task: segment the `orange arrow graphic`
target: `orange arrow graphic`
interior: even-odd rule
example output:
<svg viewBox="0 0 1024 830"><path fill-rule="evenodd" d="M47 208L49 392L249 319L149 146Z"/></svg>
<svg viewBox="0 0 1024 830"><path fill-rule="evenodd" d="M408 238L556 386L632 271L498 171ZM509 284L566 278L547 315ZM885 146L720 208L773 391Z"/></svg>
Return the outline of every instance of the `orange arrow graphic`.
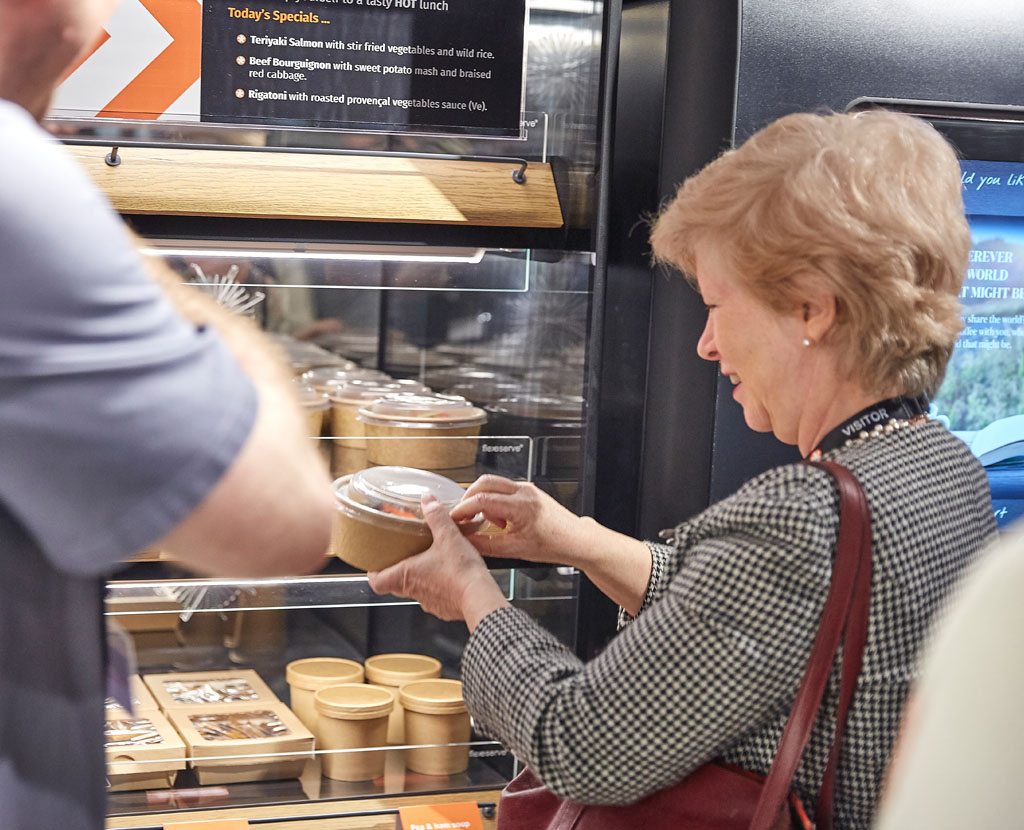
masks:
<svg viewBox="0 0 1024 830"><path fill-rule="evenodd" d="M98 117L148 119L157 119L201 76L201 61L202 6L194 0L139 0L142 4L172 38L172 42L99 113Z"/></svg>
<svg viewBox="0 0 1024 830"><path fill-rule="evenodd" d="M79 57L66 71L61 80L65 80L69 77L97 51L106 41L110 39L110 34L104 29L93 45L85 50Z"/></svg>

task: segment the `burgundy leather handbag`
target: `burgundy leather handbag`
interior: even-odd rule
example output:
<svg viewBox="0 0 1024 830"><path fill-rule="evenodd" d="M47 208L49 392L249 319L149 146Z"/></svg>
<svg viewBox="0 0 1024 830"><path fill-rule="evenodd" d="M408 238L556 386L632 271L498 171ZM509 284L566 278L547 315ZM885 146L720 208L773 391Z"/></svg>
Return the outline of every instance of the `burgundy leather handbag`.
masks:
<svg viewBox="0 0 1024 830"><path fill-rule="evenodd" d="M503 790L498 812L498 830L629 830L663 828L681 830L832 830L832 788L843 732L860 669L867 630L871 580L871 538L868 508L862 487L849 470L833 462L815 462L834 476L840 491L840 515L837 548L831 584L811 654L775 758L767 777L720 762L706 763L678 783L628 805L584 805L564 799L547 790L527 768ZM791 781L810 735L840 641L844 650L834 739L812 823L798 797L790 791Z"/></svg>

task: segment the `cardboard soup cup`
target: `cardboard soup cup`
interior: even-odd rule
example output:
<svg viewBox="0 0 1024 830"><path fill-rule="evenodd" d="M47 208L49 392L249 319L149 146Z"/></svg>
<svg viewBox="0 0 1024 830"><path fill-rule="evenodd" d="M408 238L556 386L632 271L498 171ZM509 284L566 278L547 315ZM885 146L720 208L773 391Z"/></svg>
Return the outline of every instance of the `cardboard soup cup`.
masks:
<svg viewBox="0 0 1024 830"><path fill-rule="evenodd" d="M394 694L386 689L362 684L341 684L322 688L314 693L315 706L318 713L318 750L331 750L321 756L324 775L330 779L345 781L364 781L383 776L385 763L385 751L344 751L386 746L388 717L394 705Z"/></svg>
<svg viewBox="0 0 1024 830"><path fill-rule="evenodd" d="M402 686L399 696L405 719L405 742L411 747L406 750L406 766L412 771L430 775L450 775L465 771L468 767L469 745L471 727L470 718L464 702L460 680L432 679L409 682Z"/></svg>
<svg viewBox="0 0 1024 830"><path fill-rule="evenodd" d="M290 688L290 707L300 720L319 742L319 736L317 731L318 717L314 699L315 692L328 686L363 682L364 672L362 665L357 662L343 658L320 657L295 660L286 665L286 680Z"/></svg>
<svg viewBox="0 0 1024 830"><path fill-rule="evenodd" d="M369 657L365 662L366 679L368 683L391 690L395 694L396 702L389 719L387 739L390 744L406 744L404 721L404 713L399 694L402 687L409 682L440 677L442 663L435 658L427 655L404 653L387 653Z"/></svg>

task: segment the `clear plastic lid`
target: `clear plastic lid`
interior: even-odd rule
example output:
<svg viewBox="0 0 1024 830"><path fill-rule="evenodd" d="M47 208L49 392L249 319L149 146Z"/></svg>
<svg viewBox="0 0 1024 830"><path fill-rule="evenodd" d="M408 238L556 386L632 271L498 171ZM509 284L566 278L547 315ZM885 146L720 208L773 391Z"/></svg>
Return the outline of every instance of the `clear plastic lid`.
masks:
<svg viewBox="0 0 1024 830"><path fill-rule="evenodd" d="M416 380L390 380L384 381L372 379L352 379L331 387L328 391L330 399L337 402L351 404L363 404L389 394L418 393L430 391Z"/></svg>
<svg viewBox="0 0 1024 830"><path fill-rule="evenodd" d="M345 361L345 365L334 367L319 367L305 372L300 376L303 382L321 391L326 391L349 380L364 379L388 382L391 378L387 374L376 369L361 368L351 361Z"/></svg>
<svg viewBox="0 0 1024 830"><path fill-rule="evenodd" d="M284 338L276 340L286 353L287 358L294 369L305 367L305 371L320 367L340 368L350 364L347 360L310 342Z"/></svg>
<svg viewBox="0 0 1024 830"><path fill-rule="evenodd" d="M314 691L326 686L347 683L361 683L364 677L363 665L355 661L342 658L320 657L322 658L306 658L293 661L286 665L286 680L289 685L301 689Z"/></svg>
<svg viewBox="0 0 1024 830"><path fill-rule="evenodd" d="M578 423L582 421L584 400L581 396L525 392L500 399L486 408L491 412L514 415L520 417Z"/></svg>
<svg viewBox="0 0 1024 830"><path fill-rule="evenodd" d="M388 715L394 707L395 695L387 689L363 684L338 684L317 690L314 695L314 706L321 715L347 720L363 720L374 719Z"/></svg>
<svg viewBox="0 0 1024 830"><path fill-rule="evenodd" d="M513 395L522 390L522 382L513 380L480 379L457 382L444 390L444 394L461 396L480 404L490 404L502 399Z"/></svg>
<svg viewBox="0 0 1024 830"><path fill-rule="evenodd" d="M462 684L458 679L436 679L417 680L403 684L399 694L399 699L404 708L410 711L426 714L448 715L465 713L467 708L463 698Z"/></svg>
<svg viewBox="0 0 1024 830"><path fill-rule="evenodd" d="M441 475L416 468L389 466L381 466L363 470L352 475L347 488L348 499L373 510L403 519L421 522L423 517L420 501L424 495L431 494L446 508L451 509L461 500L465 492L459 484Z"/></svg>
<svg viewBox="0 0 1024 830"><path fill-rule="evenodd" d="M452 422L481 422L487 419L485 413L465 398L457 395L412 393L391 393L375 399L372 403L360 410L359 417L371 423L376 420L385 422L421 420Z"/></svg>
<svg viewBox="0 0 1024 830"><path fill-rule="evenodd" d="M329 406L329 401L327 395L310 385L302 384L297 384L297 395L300 405L310 410L324 409Z"/></svg>
<svg viewBox="0 0 1024 830"><path fill-rule="evenodd" d="M442 668L440 660L428 655L409 653L386 653L369 657L365 660L366 682L398 687L410 682L431 678L439 678Z"/></svg>

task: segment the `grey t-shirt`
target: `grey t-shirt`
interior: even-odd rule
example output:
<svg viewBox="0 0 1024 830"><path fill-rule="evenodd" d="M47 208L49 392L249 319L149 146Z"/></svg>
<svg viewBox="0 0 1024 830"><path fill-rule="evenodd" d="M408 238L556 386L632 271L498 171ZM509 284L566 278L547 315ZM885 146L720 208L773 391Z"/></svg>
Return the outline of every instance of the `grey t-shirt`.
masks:
<svg viewBox="0 0 1024 830"><path fill-rule="evenodd" d="M213 330L198 329L180 317L145 273L119 218L74 161L18 107L0 99L0 830L98 830L105 814L102 724L105 676L102 602L104 577L122 559L161 537L192 511L231 464L251 429L257 405L255 390Z"/></svg>

